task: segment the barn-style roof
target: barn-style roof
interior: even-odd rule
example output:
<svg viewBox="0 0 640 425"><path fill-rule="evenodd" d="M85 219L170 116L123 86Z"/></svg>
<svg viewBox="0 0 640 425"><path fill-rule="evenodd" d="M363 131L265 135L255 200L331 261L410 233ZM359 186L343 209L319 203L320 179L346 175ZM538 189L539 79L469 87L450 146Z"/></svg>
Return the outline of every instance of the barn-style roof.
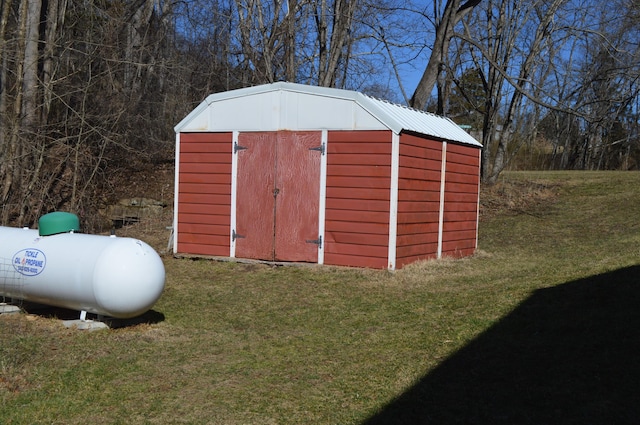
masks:
<svg viewBox="0 0 640 425"><path fill-rule="evenodd" d="M354 91L305 85L285 82L268 84L223 92L210 95L175 127L176 133L187 132L260 131L295 130L390 130L397 134L404 132L410 132L422 134L442 140L462 143L477 146L482 145L450 119L371 97Z"/></svg>

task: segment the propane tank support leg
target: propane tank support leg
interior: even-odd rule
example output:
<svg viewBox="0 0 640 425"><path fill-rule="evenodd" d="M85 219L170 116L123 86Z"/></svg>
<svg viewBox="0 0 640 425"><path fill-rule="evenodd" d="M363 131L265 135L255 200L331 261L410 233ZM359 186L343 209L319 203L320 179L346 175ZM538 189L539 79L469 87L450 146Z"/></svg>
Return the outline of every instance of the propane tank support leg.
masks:
<svg viewBox="0 0 640 425"><path fill-rule="evenodd" d="M0 302L0 315L5 314L13 313L17 313L20 312L20 308L14 305L9 304L2 302Z"/></svg>
<svg viewBox="0 0 640 425"><path fill-rule="evenodd" d="M89 331L101 329L108 329L108 325L101 321L87 320L86 316L88 312L83 310L80 313L80 320L67 320L63 321L63 325L68 328L75 328L79 330L89 330Z"/></svg>

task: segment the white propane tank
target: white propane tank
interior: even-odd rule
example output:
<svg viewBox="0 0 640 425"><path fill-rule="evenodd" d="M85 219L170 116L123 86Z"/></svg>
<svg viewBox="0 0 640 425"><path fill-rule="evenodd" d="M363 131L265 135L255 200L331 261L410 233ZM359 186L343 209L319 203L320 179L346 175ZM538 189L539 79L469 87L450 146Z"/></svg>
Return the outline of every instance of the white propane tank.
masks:
<svg viewBox="0 0 640 425"><path fill-rule="evenodd" d="M159 298L164 288L165 270L161 258L148 244L136 239L94 235L69 232L43 236L36 230L5 227L0 226L0 296L20 299L28 301L119 318L129 318L137 316L149 310Z"/></svg>

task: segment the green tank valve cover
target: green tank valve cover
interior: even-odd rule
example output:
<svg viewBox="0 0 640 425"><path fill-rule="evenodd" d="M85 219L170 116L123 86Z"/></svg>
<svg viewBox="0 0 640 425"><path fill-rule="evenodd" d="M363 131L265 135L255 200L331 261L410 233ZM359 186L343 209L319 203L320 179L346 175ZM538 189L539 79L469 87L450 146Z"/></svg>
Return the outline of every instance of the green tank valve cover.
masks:
<svg viewBox="0 0 640 425"><path fill-rule="evenodd" d="M40 217L38 224L39 232L39 236L46 236L80 230L78 217L74 214L66 212L51 212Z"/></svg>

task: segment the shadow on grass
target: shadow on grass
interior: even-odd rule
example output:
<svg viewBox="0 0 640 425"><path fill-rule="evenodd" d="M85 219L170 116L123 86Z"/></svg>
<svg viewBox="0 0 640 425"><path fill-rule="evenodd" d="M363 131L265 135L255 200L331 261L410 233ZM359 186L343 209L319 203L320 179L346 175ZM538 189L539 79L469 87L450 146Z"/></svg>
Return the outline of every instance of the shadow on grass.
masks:
<svg viewBox="0 0 640 425"><path fill-rule="evenodd" d="M149 310L141 315L131 318L121 319L110 317L98 317L97 315L90 313L87 314L87 319L92 320L101 321L108 325L111 329L130 327L142 324L156 324L165 320L164 314L153 310ZM19 304L25 312L43 317L52 318L63 321L66 320L75 320L80 318L80 311L58 307L22 301Z"/></svg>
<svg viewBox="0 0 640 425"><path fill-rule="evenodd" d="M640 422L640 266L635 266L537 291L503 319L431 371L412 387L366 421L365 425L402 424L635 424Z"/></svg>
<svg viewBox="0 0 640 425"><path fill-rule="evenodd" d="M163 313L153 310L148 310L148 311L138 316L131 318L125 319L121 319L108 317L102 319L111 329L130 327L135 326L141 324L156 324L164 321L165 317Z"/></svg>

